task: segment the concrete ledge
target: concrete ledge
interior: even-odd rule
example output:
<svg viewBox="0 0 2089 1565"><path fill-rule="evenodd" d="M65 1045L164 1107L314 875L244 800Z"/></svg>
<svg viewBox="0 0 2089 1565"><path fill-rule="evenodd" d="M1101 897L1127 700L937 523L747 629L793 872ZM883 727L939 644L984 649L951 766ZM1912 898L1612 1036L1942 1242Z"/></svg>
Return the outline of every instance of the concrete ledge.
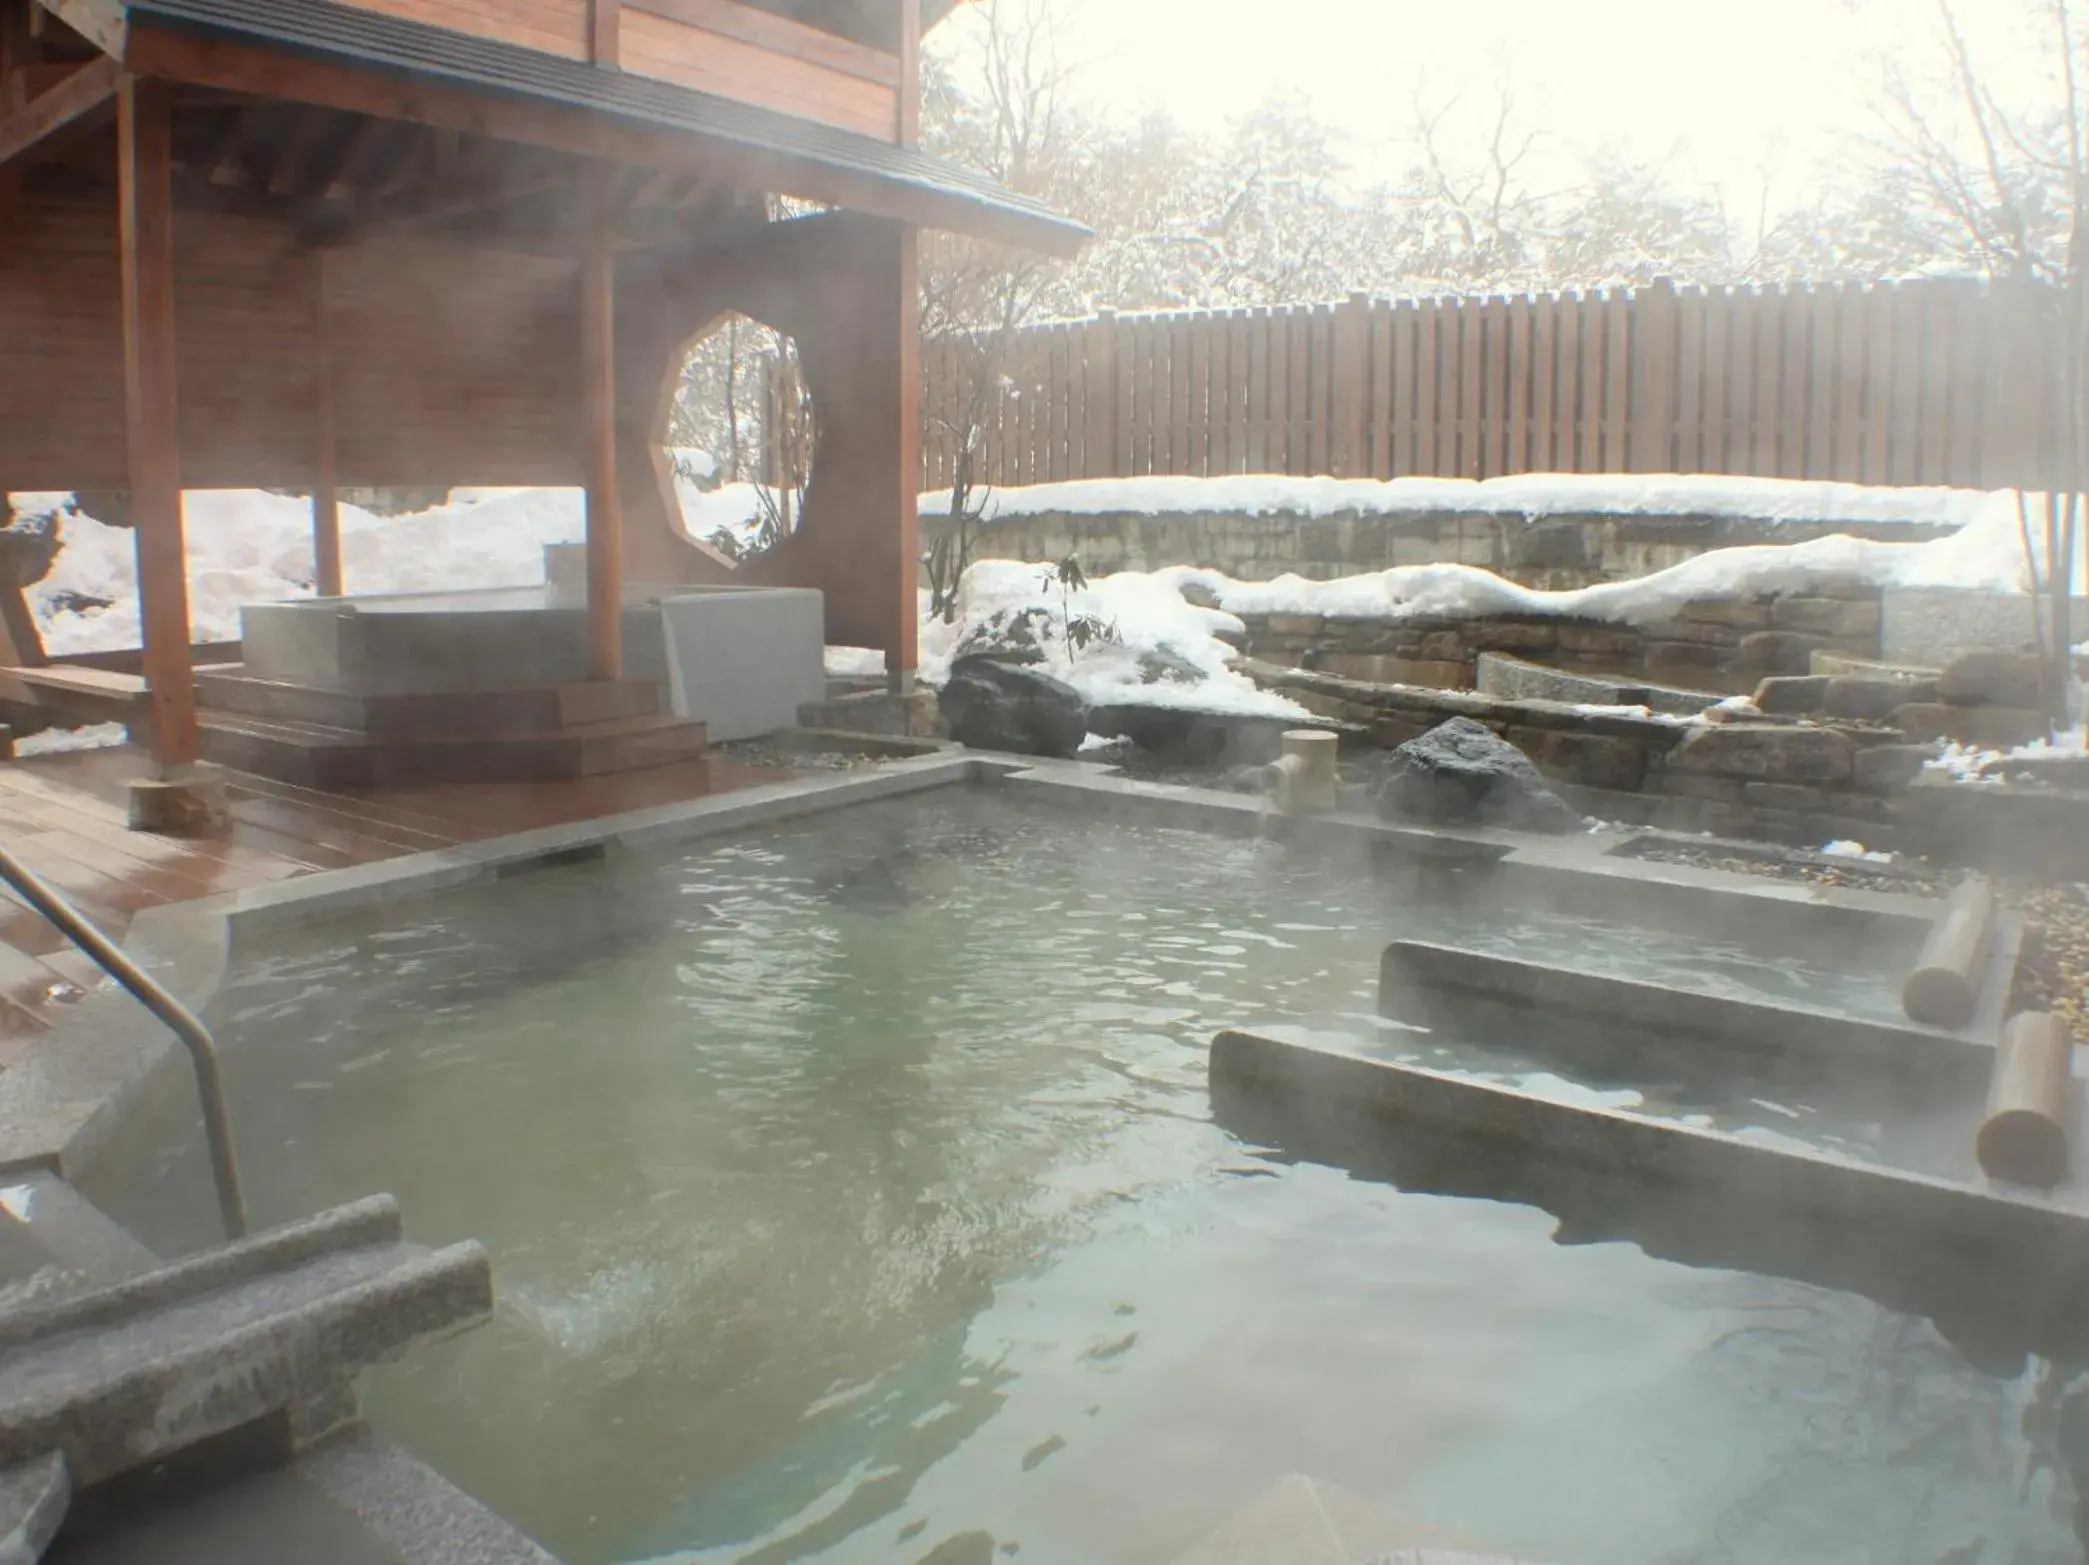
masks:
<svg viewBox="0 0 2089 1565"><path fill-rule="evenodd" d="M1673 987L1502 957L1428 942L1400 940L1388 946L1381 961L1379 1009L1388 1018L1425 1021L1476 1003L1640 1032L1691 1036L1744 1056L1804 1065L1810 1077L1860 1077L1879 1085L1882 1097L1981 1101L1994 1066L1994 1048L2014 966L2014 941L2006 961L1988 967L1980 1023L1958 1033ZM1571 1030L1559 1030L1547 1038L1572 1037Z"/></svg>
<svg viewBox="0 0 2089 1565"><path fill-rule="evenodd" d="M2070 1358L2089 1349L2089 1320L2078 1306L2089 1279L2089 1217L2078 1190L2053 1197L1918 1175L1619 1112L1566 1105L1519 1091L1313 1045L1231 1030L1213 1041L1208 1069L1219 1123L1243 1138L1414 1191L1533 1205L1560 1217L1559 1243L1632 1242L1654 1255L1693 1265L1759 1272L1858 1293L1896 1310L1927 1316L1977 1361L2019 1371L2026 1351Z"/></svg>

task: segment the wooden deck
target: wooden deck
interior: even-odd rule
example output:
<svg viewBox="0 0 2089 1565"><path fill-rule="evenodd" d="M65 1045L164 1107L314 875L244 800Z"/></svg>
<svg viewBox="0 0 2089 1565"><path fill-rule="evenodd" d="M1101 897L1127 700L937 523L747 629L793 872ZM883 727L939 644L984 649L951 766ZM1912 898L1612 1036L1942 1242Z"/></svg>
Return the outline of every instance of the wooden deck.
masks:
<svg viewBox="0 0 2089 1565"><path fill-rule="evenodd" d="M320 792L228 771L234 822L228 835L206 841L133 833L125 824L125 784L147 773L147 759L123 747L0 763L0 843L118 939L141 909L542 827L602 817L741 789L789 776L712 758L572 781L456 786L364 794ZM95 972L47 923L0 887L0 1032L35 1031L49 1022L54 986L85 987Z"/></svg>

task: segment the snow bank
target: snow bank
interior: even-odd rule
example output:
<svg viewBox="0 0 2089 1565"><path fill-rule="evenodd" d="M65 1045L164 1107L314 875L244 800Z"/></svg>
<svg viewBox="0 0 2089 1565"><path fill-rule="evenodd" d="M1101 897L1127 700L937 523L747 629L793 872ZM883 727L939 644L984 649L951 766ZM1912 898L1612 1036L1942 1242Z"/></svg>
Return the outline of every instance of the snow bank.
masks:
<svg viewBox="0 0 2089 1565"><path fill-rule="evenodd" d="M105 723L74 729L55 728L14 740L15 756L23 759L56 754L117 747L126 743L128 736L125 726L120 723Z"/></svg>
<svg viewBox="0 0 2089 1565"><path fill-rule="evenodd" d="M1791 546L1759 545L1710 552L1644 578L1563 591L1528 589L1481 568L1451 564L1403 567L1322 582L1287 575L1268 582L1239 583L1214 571L1192 567L1173 567L1157 573L1178 587L1196 581L1215 594L1222 607L1236 614L1286 614L1373 618L1472 618L1502 615L1554 615L1635 624L1671 618L1686 602L1708 598L1801 590L1811 582L1832 578L1882 585L1895 576L1907 554L1924 546L1869 542L1838 535Z"/></svg>
<svg viewBox="0 0 2089 1565"><path fill-rule="evenodd" d="M578 489L458 489L447 506L390 519L347 504L341 510L344 579L350 593L406 592L540 584L544 579L542 552L546 545L579 541L584 535L583 496ZM237 639L241 605L311 596L314 589L309 501L260 491L189 491L184 500L193 634L198 641ZM140 645L133 534L69 510L70 495L13 495L22 515L60 511L61 548L49 576L30 590L31 605L53 656ZM754 485L736 485L709 492L680 483L685 523L697 537L729 532L746 542L757 527L761 508Z"/></svg>
<svg viewBox="0 0 2089 1565"><path fill-rule="evenodd" d="M1534 518L1562 515L1671 515L1795 522L1967 525L1983 515L1994 497L1978 491L1941 488L1885 488L1836 483L1706 475L1572 475L1536 474L1485 480L1406 478L1387 481L1252 475L1206 478L1170 476L1074 481L990 491L984 514L989 521L1048 515L1209 513L1243 515L1393 515L1455 511ZM951 496L947 491L922 496L923 515L948 514Z"/></svg>
<svg viewBox="0 0 2089 1565"><path fill-rule="evenodd" d="M1232 613L1394 618L1408 616L1467 618L1497 615L1556 615L1635 625L1668 619L1690 600L1797 592L1828 578L1877 586L1950 586L2008 593L2028 591L2032 577L2024 554L2016 494L2006 491L1977 497L1981 502L1971 521L1955 534L1926 542L1898 543L1835 535L1790 545L1752 545L1712 551L1643 578L1562 591L1527 589L1481 568L1451 564L1404 567L1321 582L1288 575L1268 582L1242 583L1201 568L1177 567L1157 573L1177 585L1200 582ZM2032 534L2041 572L2044 568L2042 504L2032 502ZM2077 580L2089 579L2089 560L2076 559Z"/></svg>
<svg viewBox="0 0 2089 1565"><path fill-rule="evenodd" d="M1093 703L1153 705L1291 718L1304 712L1295 702L1257 689L1233 667L1235 653L1217 634L1249 612L1358 616L1568 615L1631 624L1663 620L1692 598L1800 590L1827 576L1884 585L1949 585L2018 593L2028 587L2016 496L1717 478L1543 476L1478 484L1440 480L1146 479L1000 492L1001 514L1022 514L1011 507L1117 509L1132 495L1143 505L1207 509L1285 508L1323 514L1375 504L1474 505L1527 515L1563 510L1966 521L1959 533L1928 543L1890 543L1833 536L1791 546L1762 545L1712 552L1641 580L1552 593L1523 588L1483 570L1455 565L1408 567L1321 583L1294 577L1249 584L1189 566L1101 578L1066 605L1041 566L987 561L967 573L958 624L924 623L923 676L940 680L961 637L1003 611L1041 608L1063 626L1052 667ZM543 546L579 540L584 526L578 490L459 490L445 507L387 519L343 507L343 563L349 591L360 593L525 585L543 581ZM186 496L192 620L198 640L235 638L241 605L311 594L309 503L258 491L198 491ZM30 597L51 651L58 655L139 645L132 534L67 511L55 567ZM761 516L760 494L751 484L712 489L678 485L689 531L751 539ZM1065 608L1115 627L1115 641L1072 654L1063 642ZM1195 679L1150 680L1153 653L1172 652ZM71 497L14 495L17 511L62 510ZM1195 581L1212 593L1217 611L1185 602L1181 588ZM869 657L843 658L840 667L869 672ZM2033 506L2033 543L2043 538L2043 516Z"/></svg>
<svg viewBox="0 0 2089 1565"><path fill-rule="evenodd" d="M578 540L583 534L582 500L577 489L481 490L441 508L396 518L379 517L356 506L341 507L343 570L349 590L364 593L524 585L542 582L544 545ZM312 595L310 502L260 491L192 491L185 496L191 623L197 641L237 639L241 605ZM29 592L49 650L56 655L140 645L133 534L70 511L60 521L62 545L50 574Z"/></svg>
<svg viewBox="0 0 2089 1565"><path fill-rule="evenodd" d="M1102 578L1064 598L1048 567L992 560L971 566L960 584L955 623L928 618L921 631L921 678L936 687L947 679L952 658L967 636L1002 615L1040 608L1058 631L1048 639L1047 670L1072 685L1090 705L1151 706L1234 715L1303 717L1307 709L1284 697L1260 689L1230 665L1237 654L1215 632L1239 634L1245 629L1233 615L1188 604L1169 575L1129 572ZM1112 628L1113 639L1075 651L1066 644L1064 630L1068 613L1076 620L1088 615ZM1170 653L1198 678L1148 681L1140 658L1155 653Z"/></svg>

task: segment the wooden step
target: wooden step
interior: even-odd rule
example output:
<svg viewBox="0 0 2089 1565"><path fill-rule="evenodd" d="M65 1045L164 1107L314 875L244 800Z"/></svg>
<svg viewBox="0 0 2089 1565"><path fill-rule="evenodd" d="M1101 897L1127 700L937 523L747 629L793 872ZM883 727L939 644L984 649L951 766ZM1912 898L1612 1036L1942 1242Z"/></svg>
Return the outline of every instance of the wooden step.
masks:
<svg viewBox="0 0 2089 1565"><path fill-rule="evenodd" d="M146 720L148 709L147 685L142 674L57 664L40 667L0 667L0 699L51 711L64 717L93 721L136 722Z"/></svg>
<svg viewBox="0 0 2089 1565"><path fill-rule="evenodd" d="M335 727L207 712L200 731L203 756L216 764L311 789L404 788L441 784L565 780L667 764L699 757L705 748L704 726L670 716L649 715L576 725L551 732L509 736L454 735L440 738L390 739Z"/></svg>
<svg viewBox="0 0 2089 1565"><path fill-rule="evenodd" d="M198 695L206 709L271 720L322 725L388 741L446 740L462 737L516 737L554 733L583 724L659 715L663 701L656 683L638 680L584 682L485 692L361 695L257 678L235 665L198 671Z"/></svg>

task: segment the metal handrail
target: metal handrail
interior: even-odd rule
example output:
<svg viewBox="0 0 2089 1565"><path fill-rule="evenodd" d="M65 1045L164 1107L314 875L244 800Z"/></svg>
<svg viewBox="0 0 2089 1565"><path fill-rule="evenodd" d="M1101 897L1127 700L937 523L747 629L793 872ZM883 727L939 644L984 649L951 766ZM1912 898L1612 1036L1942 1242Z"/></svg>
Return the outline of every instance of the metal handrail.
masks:
<svg viewBox="0 0 2089 1565"><path fill-rule="evenodd" d="M175 1034L192 1058L220 1212L228 1238L237 1239L247 1235L248 1224L215 1045L201 1021L162 986L143 972L62 896L5 850L0 848L0 878Z"/></svg>

